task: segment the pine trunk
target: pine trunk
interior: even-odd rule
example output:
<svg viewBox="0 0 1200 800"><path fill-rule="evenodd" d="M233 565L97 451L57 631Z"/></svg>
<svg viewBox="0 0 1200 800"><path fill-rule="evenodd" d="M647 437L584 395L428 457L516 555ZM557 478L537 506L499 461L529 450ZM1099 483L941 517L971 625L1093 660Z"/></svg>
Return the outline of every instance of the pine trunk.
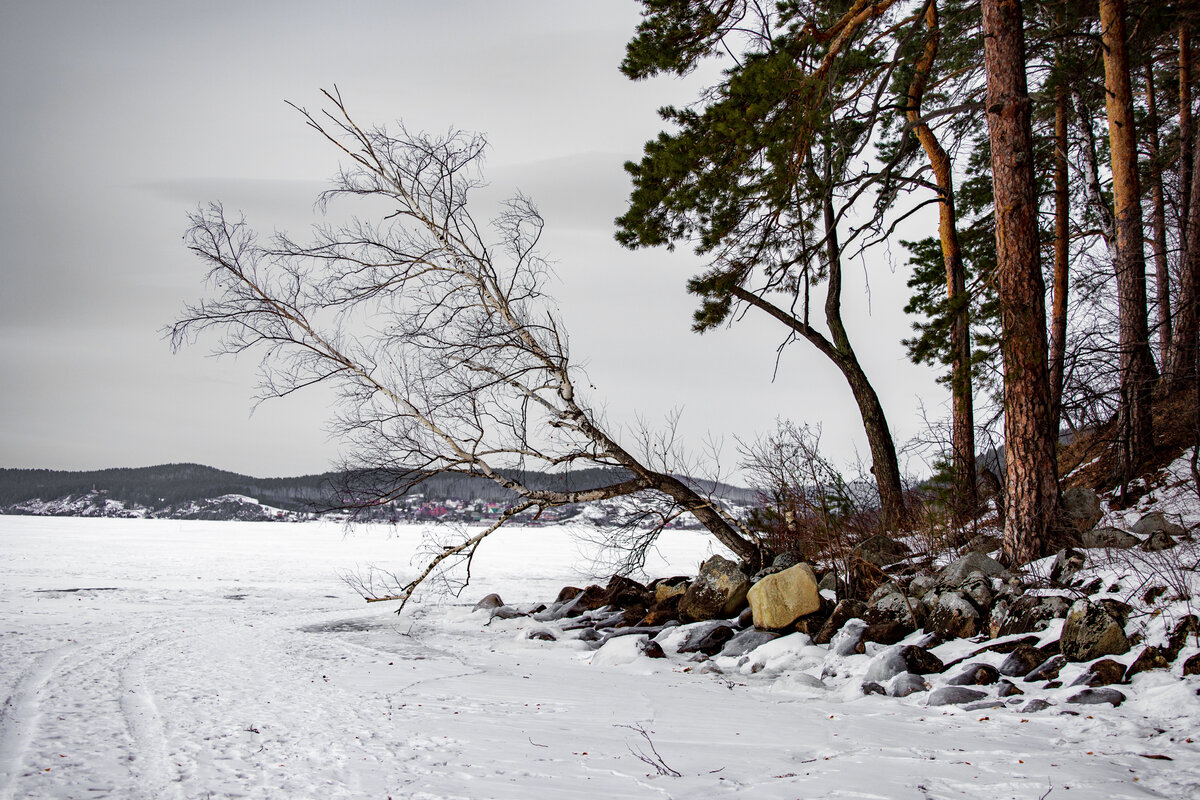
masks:
<svg viewBox="0 0 1200 800"><path fill-rule="evenodd" d="M1050 430L1056 441L1061 427L1064 377L1069 279L1069 227L1070 197L1067 153L1068 149L1068 102L1066 86L1060 84L1055 90L1055 121L1054 176L1055 194L1054 279L1052 301L1049 370L1051 415Z"/></svg>
<svg viewBox="0 0 1200 800"><path fill-rule="evenodd" d="M920 121L921 104L928 77L936 58L940 35L936 0L931 0L926 10L925 21L927 31L926 48L917 62L909 89L906 116L927 156L937 184L939 204L939 237L947 278L948 306L952 315L951 340L952 364L951 385L952 407L951 443L955 495L954 512L959 525L972 518L978 506L969 321L969 304L965 288L965 270L958 236L951 160L928 124Z"/></svg>
<svg viewBox="0 0 1200 800"><path fill-rule="evenodd" d="M1149 345L1143 223L1137 155L1137 147L1126 33L1124 0L1100 0L1099 6L1104 58L1106 101L1112 166L1117 259L1115 264L1118 294L1120 368L1120 403L1118 412L1122 478L1128 478L1148 459L1153 450L1151 405L1153 388L1157 375Z"/></svg>
<svg viewBox="0 0 1200 800"><path fill-rule="evenodd" d="M1025 70L1025 52L1022 9L1019 0L982 0L987 88L986 106L992 159L1004 371L1006 470L1006 511L1002 554L1010 565L1022 564L1051 551L1059 510L1056 454L1051 429L1044 285L1040 265L1037 200L1028 91Z"/></svg>
<svg viewBox="0 0 1200 800"><path fill-rule="evenodd" d="M1153 242L1160 364L1165 370L1171 348L1172 324L1170 280L1167 256L1166 219L1165 201L1159 143L1159 122L1152 64L1146 64L1145 73L1147 112L1147 140L1150 164L1149 177L1151 184Z"/></svg>

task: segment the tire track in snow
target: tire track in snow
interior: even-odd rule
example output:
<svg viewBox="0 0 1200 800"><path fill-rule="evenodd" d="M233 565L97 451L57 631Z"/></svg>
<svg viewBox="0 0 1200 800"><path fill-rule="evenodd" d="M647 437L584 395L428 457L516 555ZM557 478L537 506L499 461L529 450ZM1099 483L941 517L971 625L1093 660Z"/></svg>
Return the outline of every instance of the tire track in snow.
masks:
<svg viewBox="0 0 1200 800"><path fill-rule="evenodd" d="M164 798L182 798L179 772L171 766L166 747L163 721L153 694L146 681L145 661L146 650L130 652L119 669L120 707L133 743L130 770L134 775L138 792L149 800ZM162 641L156 641L150 646L161 646Z"/></svg>
<svg viewBox="0 0 1200 800"><path fill-rule="evenodd" d="M13 786L21 769L41 716L41 696L59 664L79 646L73 643L50 650L42 655L33 667L22 676L0 711L0 798L7 800L13 796Z"/></svg>

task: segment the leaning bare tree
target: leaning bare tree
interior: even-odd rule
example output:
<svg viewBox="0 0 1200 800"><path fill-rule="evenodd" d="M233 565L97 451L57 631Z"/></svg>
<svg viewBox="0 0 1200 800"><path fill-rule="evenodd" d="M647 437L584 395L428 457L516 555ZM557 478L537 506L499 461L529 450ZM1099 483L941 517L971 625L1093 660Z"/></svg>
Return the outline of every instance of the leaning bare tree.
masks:
<svg viewBox="0 0 1200 800"><path fill-rule="evenodd" d="M483 540L515 515L568 504L632 495L656 502L662 525L675 514L689 512L742 560L760 561L758 540L696 486L621 444L577 390L577 369L571 365L566 334L546 295L547 267L537 249L544 222L530 200L520 195L508 201L490 226L479 226L468 208L469 193L480 185L483 137L456 132L437 139L405 130L363 129L352 120L337 90L323 93L331 106L317 115L297 107L307 123L350 158L319 203L347 196L365 200L380 217L317 227L312 240L303 243L279 233L263 244L242 219L231 219L218 204L193 213L187 243L206 265L214 296L188 308L170 331L176 350L200 333L217 333L220 353L261 352L262 398L281 397L318 384L334 385L340 399L335 427L351 455L347 464L357 479L345 503L357 509L390 503L434 473L456 473L489 479L516 494L516 502L493 524L436 551L412 579L395 584L385 598L406 602L429 575L470 560ZM622 478L610 485L584 490L549 490L531 487L521 476L525 470L564 470L581 466L617 468Z"/></svg>

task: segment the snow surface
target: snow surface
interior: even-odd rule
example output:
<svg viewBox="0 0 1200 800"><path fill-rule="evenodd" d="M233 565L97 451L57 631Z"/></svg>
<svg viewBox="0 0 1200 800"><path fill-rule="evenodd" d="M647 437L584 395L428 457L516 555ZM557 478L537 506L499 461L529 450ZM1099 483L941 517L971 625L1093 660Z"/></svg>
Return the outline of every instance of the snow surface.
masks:
<svg viewBox="0 0 1200 800"><path fill-rule="evenodd" d="M553 600L562 584L583 585L592 555L563 528L515 529L489 539L473 566L474 581L461 598L429 598L396 617L390 604L364 605L338 575L375 566L407 574L421 529L364 526L349 534L332 523L294 524L12 517L0 517L0 698L0 798L418 798L980 798L1195 798L1200 791L1200 679L1153 673L1139 674L1122 707L1057 705L1038 713L925 706L927 692L901 699L861 695L861 677L887 653L840 656L793 634L742 657L693 664L677 654L680 630L658 636L670 659L648 660L636 648L642 636L620 637L594 651L557 623L495 619L470 609L477 598L496 591L511 605ZM712 545L700 532L670 531L649 571L658 575L693 573ZM557 643L525 638L533 630L550 630ZM680 775L659 774L654 759Z"/></svg>

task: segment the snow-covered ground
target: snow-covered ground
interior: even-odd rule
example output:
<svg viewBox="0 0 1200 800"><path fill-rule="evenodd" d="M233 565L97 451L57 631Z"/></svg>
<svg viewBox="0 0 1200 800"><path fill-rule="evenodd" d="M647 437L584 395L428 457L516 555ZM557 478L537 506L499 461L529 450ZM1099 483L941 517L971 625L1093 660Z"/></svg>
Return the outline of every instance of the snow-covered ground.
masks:
<svg viewBox="0 0 1200 800"><path fill-rule="evenodd" d="M925 706L927 692L901 699L861 695L854 680L814 685L829 656L798 636L776 641L756 656L763 668L703 672L680 657L653 661L637 654L631 636L592 652L583 642L527 640L531 619L495 620L470 608L485 593L497 591L511 604L552 600L563 584L585 582L589 557L563 528L518 529L490 538L473 567L474 581L460 599L426 600L395 617L389 604L364 605L338 574L377 567L405 572L421 532L415 528L362 527L348 536L334 523L278 524L13 517L0 517L0 697L7 697L0 720L0 798L473 798L980 798L1195 798L1200 790L1200 680L1150 672L1136 677L1130 700L1120 707L1058 705L1038 713ZM711 545L699 532L669 531L651 571L659 575L692 573ZM848 658L840 672L861 676L870 658ZM680 775L658 774L654 760Z"/></svg>

